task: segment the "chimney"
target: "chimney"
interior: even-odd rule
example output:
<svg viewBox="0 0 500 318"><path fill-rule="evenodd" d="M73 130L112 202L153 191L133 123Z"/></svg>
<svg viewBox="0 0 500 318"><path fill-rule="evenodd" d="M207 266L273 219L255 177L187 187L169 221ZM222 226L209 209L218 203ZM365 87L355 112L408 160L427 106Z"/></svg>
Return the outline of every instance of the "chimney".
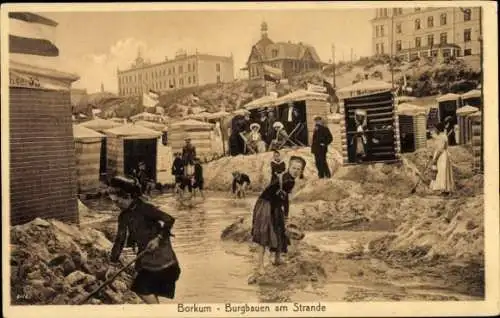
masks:
<svg viewBox="0 0 500 318"><path fill-rule="evenodd" d="M101 83L101 93L105 92L104 91L104 86L102 82Z"/></svg>

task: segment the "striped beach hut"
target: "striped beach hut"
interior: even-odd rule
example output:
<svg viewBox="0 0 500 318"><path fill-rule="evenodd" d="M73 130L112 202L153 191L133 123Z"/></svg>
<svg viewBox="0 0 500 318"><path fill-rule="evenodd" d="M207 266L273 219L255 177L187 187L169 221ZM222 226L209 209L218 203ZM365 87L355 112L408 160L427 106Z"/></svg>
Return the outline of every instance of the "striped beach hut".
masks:
<svg viewBox="0 0 500 318"><path fill-rule="evenodd" d="M413 152L418 149L425 148L427 144L427 115L426 108L408 103L400 103L396 108L399 124L401 147L401 153L409 152Z"/></svg>
<svg viewBox="0 0 500 318"><path fill-rule="evenodd" d="M400 140L399 123L394 99L395 97L391 90L387 90L363 95L359 95L341 100L341 112L343 116L341 132L342 152L344 164L352 164L356 163L355 152L353 140L357 129L355 121L355 113L359 111L363 112L367 119L367 126L364 130L367 136L368 144L367 157L362 161L367 162L394 162L400 160L401 146Z"/></svg>
<svg viewBox="0 0 500 318"><path fill-rule="evenodd" d="M473 155L473 167L474 171L479 172L484 172L484 167L483 148L484 146L482 142L483 138L481 134L482 118L481 110L472 114L468 115L469 119L471 123L472 131L472 135L471 139Z"/></svg>
<svg viewBox="0 0 500 318"><path fill-rule="evenodd" d="M462 105L469 105L477 108L482 109L482 94L480 90L479 89L476 89L469 91L461 95Z"/></svg>
<svg viewBox="0 0 500 318"><path fill-rule="evenodd" d="M60 71L59 50L54 40L57 23L41 15L28 12L8 12L9 48L8 82L9 96L9 108L10 186L10 225L16 225L31 221L36 218L51 218L70 223L78 223L78 215L76 191L75 152L72 129L71 84L79 79L77 75Z"/></svg>
<svg viewBox="0 0 500 318"><path fill-rule="evenodd" d="M161 132L146 128L140 125L127 124L107 130L103 133L107 135L107 157L108 161L107 168L107 174L108 178L117 175L131 175L136 168L137 170L139 162L144 162L146 166L146 170L151 179L156 181L157 175L157 144L158 140L161 136Z"/></svg>
<svg viewBox="0 0 500 318"><path fill-rule="evenodd" d="M101 141L105 136L105 135L79 125L73 125L73 135L75 146L77 185L77 193L81 195L92 194L96 193L100 186L100 174L99 170L100 166L101 149L102 145Z"/></svg>
<svg viewBox="0 0 500 318"><path fill-rule="evenodd" d="M394 84L379 80L370 79L364 80L348 86L338 89L336 92L337 97L342 100L360 95L364 95L372 93L381 92L389 90L393 88L393 85Z"/></svg>
<svg viewBox="0 0 500 318"><path fill-rule="evenodd" d="M104 134L105 131L123 125L123 122L112 120L107 120L97 117L93 119L79 124L81 126L95 131ZM108 170L107 165L108 161L107 156L107 138L102 138L101 143L102 143L101 150L100 168L99 170L100 176L103 181L106 177Z"/></svg>
<svg viewBox="0 0 500 318"><path fill-rule="evenodd" d="M458 126L459 130L457 143L462 144L467 144L471 142L472 136L472 121L470 120L469 115L473 114L479 111L479 108L468 105L459 108L456 113L457 115Z"/></svg>
<svg viewBox="0 0 500 318"><path fill-rule="evenodd" d="M196 154L202 161L205 158L210 158L214 155L212 145L212 133L214 125L209 123L190 119L185 120L173 123L169 126L169 139L173 154L174 152L182 152L182 148L184 147L186 138L191 138L191 144L196 147Z"/></svg>

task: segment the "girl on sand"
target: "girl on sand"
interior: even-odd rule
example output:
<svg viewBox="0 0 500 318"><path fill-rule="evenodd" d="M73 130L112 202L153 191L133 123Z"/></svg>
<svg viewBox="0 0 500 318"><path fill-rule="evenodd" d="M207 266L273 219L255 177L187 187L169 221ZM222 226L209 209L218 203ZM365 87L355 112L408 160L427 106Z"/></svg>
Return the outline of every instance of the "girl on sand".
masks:
<svg viewBox="0 0 500 318"><path fill-rule="evenodd" d="M254 207L252 225L252 241L260 245L258 267L258 274L264 274L264 257L266 246L271 252L275 252L275 256L273 264L277 265L281 264L280 253L287 253L290 240L286 233L286 225L288 217L288 195L293 189L295 185L295 179L301 176L305 167L306 162L302 157L292 156L290 159L288 171L281 175L277 181L267 186L260 195Z"/></svg>
<svg viewBox="0 0 500 318"><path fill-rule="evenodd" d="M437 142L437 146L433 156L432 162L432 166L437 172L436 179L431 182L430 186L433 191L440 191L442 195L447 195L453 192L455 188L452 166L448 149L448 137L445 128L444 124L438 123L436 126L436 134L434 138Z"/></svg>

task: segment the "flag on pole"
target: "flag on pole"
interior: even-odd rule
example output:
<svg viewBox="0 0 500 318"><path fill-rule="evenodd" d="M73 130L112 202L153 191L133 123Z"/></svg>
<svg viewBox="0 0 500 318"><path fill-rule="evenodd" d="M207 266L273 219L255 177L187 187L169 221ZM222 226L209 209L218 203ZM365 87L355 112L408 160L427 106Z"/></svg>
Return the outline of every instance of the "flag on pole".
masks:
<svg viewBox="0 0 500 318"><path fill-rule="evenodd" d="M264 65L263 68L264 73L264 77L265 81L276 82L274 83L279 84L282 77L282 70L277 68L272 67L267 65Z"/></svg>
<svg viewBox="0 0 500 318"><path fill-rule="evenodd" d="M160 94L155 91L151 90L150 89L148 93L143 93L143 106L147 108L156 107L159 102L159 98Z"/></svg>
<svg viewBox="0 0 500 318"><path fill-rule="evenodd" d="M59 50L55 44L55 34L57 22L36 14L27 12L9 12L9 52L15 54L24 54L49 57L55 57L59 56Z"/></svg>

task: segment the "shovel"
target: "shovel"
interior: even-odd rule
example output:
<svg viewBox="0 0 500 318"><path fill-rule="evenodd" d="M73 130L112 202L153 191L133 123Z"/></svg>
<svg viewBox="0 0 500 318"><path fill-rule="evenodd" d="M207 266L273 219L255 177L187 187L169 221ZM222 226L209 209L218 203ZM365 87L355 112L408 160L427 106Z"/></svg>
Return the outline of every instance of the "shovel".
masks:
<svg viewBox="0 0 500 318"><path fill-rule="evenodd" d="M81 305L85 303L91 298L103 289L110 284L123 272L134 263L142 257L145 253L149 251L150 250L146 249L141 252L132 260L124 266L117 272L112 276L106 280L106 281L93 291L87 295L81 298L79 297L78 296L74 302L77 305Z"/></svg>

